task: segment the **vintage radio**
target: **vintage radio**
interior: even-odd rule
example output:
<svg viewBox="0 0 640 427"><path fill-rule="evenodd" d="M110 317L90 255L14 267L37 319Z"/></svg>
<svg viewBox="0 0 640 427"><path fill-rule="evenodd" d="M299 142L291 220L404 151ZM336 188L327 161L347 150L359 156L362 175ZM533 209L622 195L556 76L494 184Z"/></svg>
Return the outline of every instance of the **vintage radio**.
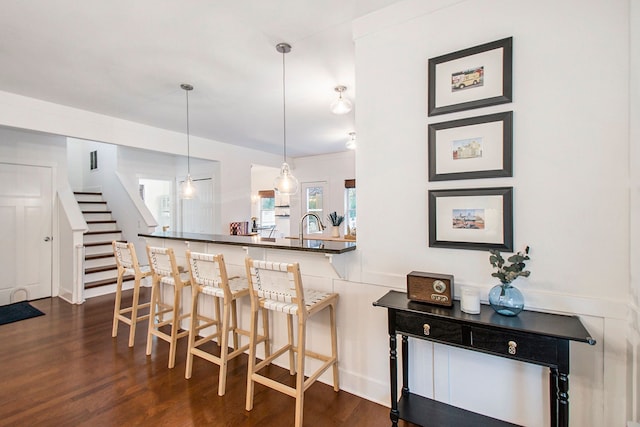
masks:
<svg viewBox="0 0 640 427"><path fill-rule="evenodd" d="M442 274L413 271L407 275L407 295L410 300L450 307L453 303L452 296L452 292L454 281L453 275Z"/></svg>

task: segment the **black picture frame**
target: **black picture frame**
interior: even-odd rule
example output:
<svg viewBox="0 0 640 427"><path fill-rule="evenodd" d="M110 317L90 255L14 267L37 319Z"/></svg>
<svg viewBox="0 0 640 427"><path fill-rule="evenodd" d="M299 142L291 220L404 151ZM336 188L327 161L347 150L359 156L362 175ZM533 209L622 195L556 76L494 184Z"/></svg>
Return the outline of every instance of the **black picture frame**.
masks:
<svg viewBox="0 0 640 427"><path fill-rule="evenodd" d="M432 124L428 124L428 161L429 181L438 181L506 177L513 177L513 111L498 113ZM473 135L474 143L479 144L480 155L475 158L467 158L461 159L454 154L461 152L453 149L455 144L467 142L469 135ZM488 133L482 134L476 125L483 125L492 124L497 122L502 122L502 130L501 134L496 134L496 129L483 129ZM453 140L439 137L446 129L450 138L455 138L455 130L459 130L459 140ZM437 170L446 168L446 164L453 165L458 161L462 167L455 168L448 172ZM445 165L439 165L438 159L445 159ZM470 126L474 126L474 133L469 134ZM485 141L483 146L483 136Z"/></svg>
<svg viewBox="0 0 640 427"><path fill-rule="evenodd" d="M510 37L428 59L428 116L431 116L512 102L512 54L513 38ZM494 51L498 57L502 49L501 64L494 64ZM493 65L484 70L483 60ZM477 98L470 94L463 91L477 91ZM448 72L444 71L449 67L454 67ZM464 78L454 83L454 79ZM466 59L473 62L465 64ZM501 76L497 75L501 70Z"/></svg>
<svg viewBox="0 0 640 427"><path fill-rule="evenodd" d="M444 248L478 250L494 249L513 252L513 187L494 187L492 188L464 189L432 190L428 191L429 207L429 247ZM467 219L456 211L478 212L482 211L481 215L469 215Z"/></svg>

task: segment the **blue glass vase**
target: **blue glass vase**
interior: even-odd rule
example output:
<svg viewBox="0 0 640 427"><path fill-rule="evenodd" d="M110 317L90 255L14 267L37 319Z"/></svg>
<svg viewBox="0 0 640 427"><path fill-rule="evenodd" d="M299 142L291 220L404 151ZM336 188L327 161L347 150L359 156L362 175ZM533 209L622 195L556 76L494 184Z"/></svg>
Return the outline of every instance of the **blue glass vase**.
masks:
<svg viewBox="0 0 640 427"><path fill-rule="evenodd" d="M518 289L508 283L506 284L499 284L492 288L489 293L489 302L492 308L499 314L507 316L516 316L524 309L524 298L522 294Z"/></svg>

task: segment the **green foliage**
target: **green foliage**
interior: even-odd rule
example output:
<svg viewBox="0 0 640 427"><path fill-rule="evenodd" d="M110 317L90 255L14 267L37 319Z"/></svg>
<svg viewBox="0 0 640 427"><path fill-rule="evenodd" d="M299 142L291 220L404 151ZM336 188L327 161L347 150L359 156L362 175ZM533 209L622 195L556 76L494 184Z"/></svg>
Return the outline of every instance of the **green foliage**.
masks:
<svg viewBox="0 0 640 427"><path fill-rule="evenodd" d="M333 226L340 226L344 219L344 215L339 215L334 211L327 216L328 219Z"/></svg>
<svg viewBox="0 0 640 427"><path fill-rule="evenodd" d="M502 284L509 284L520 276L525 277L530 277L530 271L525 270L525 261L530 260L529 255L529 247L527 246L524 251L520 251L513 255L507 258L508 265L498 250L489 250L490 254L489 261L493 267L498 270L490 275L499 279Z"/></svg>

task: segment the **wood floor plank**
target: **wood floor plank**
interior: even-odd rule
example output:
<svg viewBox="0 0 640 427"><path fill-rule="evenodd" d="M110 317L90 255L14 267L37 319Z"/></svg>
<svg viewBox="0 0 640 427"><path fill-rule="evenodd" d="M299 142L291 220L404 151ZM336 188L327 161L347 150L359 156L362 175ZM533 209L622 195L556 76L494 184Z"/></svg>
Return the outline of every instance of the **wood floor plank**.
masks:
<svg viewBox="0 0 640 427"><path fill-rule="evenodd" d="M44 312L44 316L0 326L0 367L0 425L59 426L204 426L275 427L292 426L294 421L294 399L256 384L253 411L245 411L247 355L229 361L226 395L222 397L217 396L218 367L195 357L192 378L185 380L186 338L179 341L175 369L167 369L168 345L163 340L154 344L152 356L145 356L147 322L141 322L137 328L134 348L128 348L128 327L121 323L117 339L111 337L114 295L108 295L90 299L81 306L71 305L57 298L49 298L30 302ZM343 391L337 393L328 385L317 382L305 392L304 426L335 426L367 427L390 426L389 409ZM273 366L264 369L269 377L294 382L287 370ZM216 343L210 343L210 351L217 351ZM143 296L147 301L149 295L145 289ZM131 291L125 293L128 303ZM411 425L401 422L401 426Z"/></svg>

